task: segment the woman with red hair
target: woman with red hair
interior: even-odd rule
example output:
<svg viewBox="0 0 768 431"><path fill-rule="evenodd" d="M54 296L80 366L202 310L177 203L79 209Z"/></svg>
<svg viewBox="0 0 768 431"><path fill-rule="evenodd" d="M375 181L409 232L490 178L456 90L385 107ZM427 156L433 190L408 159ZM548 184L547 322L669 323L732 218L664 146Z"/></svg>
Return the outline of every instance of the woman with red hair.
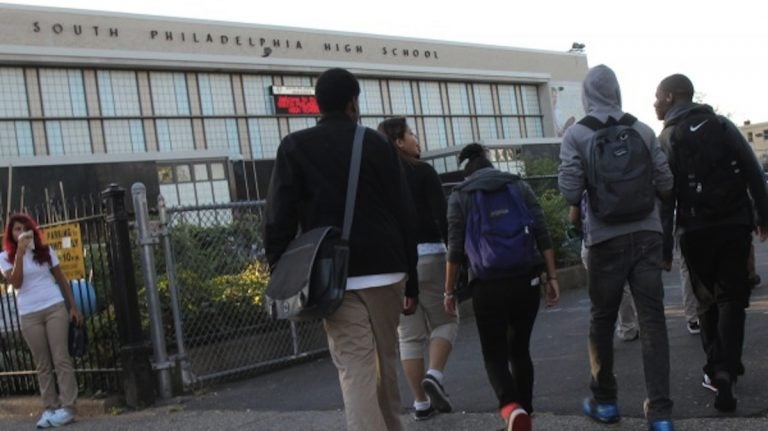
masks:
<svg viewBox="0 0 768 431"><path fill-rule="evenodd" d="M81 326L84 318L78 309L68 282L59 265L59 261L53 249L44 242L37 223L27 214L18 213L11 216L5 229L3 241L3 251L0 255L0 267L7 282L13 286L16 296L21 331L34 359L42 398L45 409L37 423L38 428L58 427L74 421L74 409L77 396L77 386L72 359L68 351L68 329L70 320Z"/></svg>

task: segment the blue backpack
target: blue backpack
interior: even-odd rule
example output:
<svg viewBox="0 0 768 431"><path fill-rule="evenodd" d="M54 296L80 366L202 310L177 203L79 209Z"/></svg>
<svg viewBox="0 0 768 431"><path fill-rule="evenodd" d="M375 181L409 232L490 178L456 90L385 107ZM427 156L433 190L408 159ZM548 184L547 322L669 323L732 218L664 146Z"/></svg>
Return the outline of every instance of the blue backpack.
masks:
<svg viewBox="0 0 768 431"><path fill-rule="evenodd" d="M476 277L482 280L490 280L531 274L540 260L533 233L533 220L520 193L512 183L507 183L504 187L494 190L478 190L473 193L465 230L465 251L469 259L470 268Z"/></svg>

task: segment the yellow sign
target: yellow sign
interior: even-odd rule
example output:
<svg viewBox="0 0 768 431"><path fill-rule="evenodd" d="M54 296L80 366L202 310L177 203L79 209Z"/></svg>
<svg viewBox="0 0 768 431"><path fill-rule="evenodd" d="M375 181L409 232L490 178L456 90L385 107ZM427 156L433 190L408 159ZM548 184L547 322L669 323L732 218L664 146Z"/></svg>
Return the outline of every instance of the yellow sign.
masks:
<svg viewBox="0 0 768 431"><path fill-rule="evenodd" d="M60 262L60 266L64 274L68 280L77 280L85 277L83 249L79 224L75 223L70 223L56 226L48 227L44 231L47 241L54 249Z"/></svg>

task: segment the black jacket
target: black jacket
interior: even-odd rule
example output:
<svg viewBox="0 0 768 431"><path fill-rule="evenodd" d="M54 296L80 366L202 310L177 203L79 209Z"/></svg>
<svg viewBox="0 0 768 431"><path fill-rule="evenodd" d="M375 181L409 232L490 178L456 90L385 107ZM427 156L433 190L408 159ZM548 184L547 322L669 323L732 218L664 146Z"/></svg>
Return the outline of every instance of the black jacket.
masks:
<svg viewBox="0 0 768 431"><path fill-rule="evenodd" d="M404 166L418 217L418 222L416 236L417 243L438 243L447 241L447 227L446 214L447 204L440 179L434 168L427 163L415 159L409 160L404 160Z"/></svg>
<svg viewBox="0 0 768 431"><path fill-rule="evenodd" d="M747 204L731 215L717 220L704 220L695 219L687 220L684 226L677 220L677 227L682 233L726 225L743 225L752 228L757 225L768 228L768 191L761 168L753 151L736 126L727 118L719 116L726 128L726 137L736 152L739 165L742 169L746 187L751 198L751 205ZM674 144L672 137L675 123L690 114L700 112L714 114L713 109L707 105L692 103L684 103L672 107L666 114L664 120L664 128L659 136L659 140L668 157L670 165L675 174L675 162L672 148ZM674 241L672 232L674 228L674 210L675 200L663 204L662 211L662 222L664 229L664 261L671 261Z"/></svg>
<svg viewBox="0 0 768 431"><path fill-rule="evenodd" d="M344 114L332 114L324 117L317 126L289 134L282 141L278 149L267 200L264 240L267 258L271 266L275 264L299 230L306 231L323 226L342 227L351 152L356 124ZM418 297L418 278L416 274L417 253L412 221L415 217L415 211L398 154L393 146L378 132L368 129L364 136L362 157L354 215L350 237L350 259L349 276L355 276L402 272L408 273L406 296Z"/></svg>

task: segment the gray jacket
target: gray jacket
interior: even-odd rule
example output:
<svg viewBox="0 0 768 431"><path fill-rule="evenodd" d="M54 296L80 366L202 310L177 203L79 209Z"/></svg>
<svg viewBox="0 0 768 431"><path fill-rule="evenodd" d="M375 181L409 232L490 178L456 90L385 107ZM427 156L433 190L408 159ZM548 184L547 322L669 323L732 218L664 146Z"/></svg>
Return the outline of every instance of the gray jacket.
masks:
<svg viewBox="0 0 768 431"><path fill-rule="evenodd" d="M533 231L537 246L539 251L544 251L552 248L552 243L539 202L535 194L528 184L515 175L503 172L493 168L483 168L476 171L455 188L449 197L447 213L448 229L448 251L447 258L448 262L462 263L465 259L465 252L464 247L466 223L471 203L472 192L479 190L496 190L510 183L515 185L523 198L534 223ZM469 278L470 282L474 277L470 270ZM540 263L543 265L544 261L542 256Z"/></svg>
<svg viewBox="0 0 768 431"><path fill-rule="evenodd" d="M578 205L586 188L587 176L586 162L589 158L589 145L594 132L586 126L577 123L568 129L561 145L560 156L561 161L558 177L558 187L569 205ZM624 114L621 108L621 98L619 85L615 75L611 69L602 64L590 69L583 83L582 101L587 115L592 116L605 123L610 117L618 121ZM622 223L607 223L592 215L590 206L586 204L589 223L584 233L586 246L590 246L626 234L642 231L662 232L660 213L661 202L657 198L656 211L651 212L646 218L638 221ZM673 178L666 157L653 130L638 120L633 126L644 140L650 151L654 166L654 184L658 193L669 192L673 186Z"/></svg>

